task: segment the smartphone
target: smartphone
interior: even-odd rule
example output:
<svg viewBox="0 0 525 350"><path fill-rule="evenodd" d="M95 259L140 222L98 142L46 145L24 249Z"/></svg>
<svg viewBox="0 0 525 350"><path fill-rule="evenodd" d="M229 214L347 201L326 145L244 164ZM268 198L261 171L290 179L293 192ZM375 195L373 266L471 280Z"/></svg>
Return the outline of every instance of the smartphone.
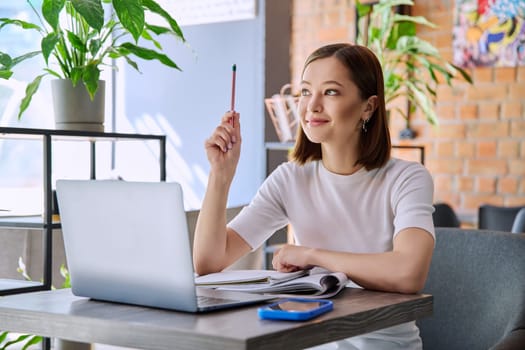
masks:
<svg viewBox="0 0 525 350"><path fill-rule="evenodd" d="M333 310L333 305L332 301L319 299L308 299L292 298L290 299L285 299L260 308L258 310L258 314L261 319L280 320L302 321L311 319L326 312Z"/></svg>

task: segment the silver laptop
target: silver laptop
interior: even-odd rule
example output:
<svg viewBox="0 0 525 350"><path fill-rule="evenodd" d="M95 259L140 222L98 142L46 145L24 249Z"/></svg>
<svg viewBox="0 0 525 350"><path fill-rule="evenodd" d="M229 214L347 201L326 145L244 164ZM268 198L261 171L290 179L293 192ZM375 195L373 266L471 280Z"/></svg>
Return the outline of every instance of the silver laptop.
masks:
<svg viewBox="0 0 525 350"><path fill-rule="evenodd" d="M173 182L131 182L112 180L58 180L56 188L68 268L71 276L72 293L76 295L101 300L192 312L208 311L265 301L275 297L246 293L234 293L214 290L195 286L189 235L183 201L181 185Z"/></svg>

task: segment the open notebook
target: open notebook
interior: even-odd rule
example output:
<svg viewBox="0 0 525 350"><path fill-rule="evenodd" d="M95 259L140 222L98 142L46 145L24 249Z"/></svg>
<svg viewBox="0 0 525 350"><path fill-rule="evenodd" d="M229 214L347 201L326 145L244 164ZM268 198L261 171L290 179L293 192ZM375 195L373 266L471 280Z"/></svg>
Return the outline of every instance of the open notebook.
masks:
<svg viewBox="0 0 525 350"><path fill-rule="evenodd" d="M238 292L221 291L196 287L181 186L173 182L131 182L111 180L58 180L56 189L59 206L68 268L71 276L72 292L76 295L102 300L192 312L197 312L237 306L268 300L274 297Z"/></svg>

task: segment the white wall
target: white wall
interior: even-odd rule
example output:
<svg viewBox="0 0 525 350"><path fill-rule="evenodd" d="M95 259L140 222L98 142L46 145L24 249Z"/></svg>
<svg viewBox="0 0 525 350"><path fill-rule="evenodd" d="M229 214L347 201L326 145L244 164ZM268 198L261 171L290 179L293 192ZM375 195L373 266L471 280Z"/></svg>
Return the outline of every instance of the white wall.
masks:
<svg viewBox="0 0 525 350"><path fill-rule="evenodd" d="M164 67L154 62L137 61L142 75L126 64L116 75L117 106L116 131L123 132L165 133L168 137L167 179L178 181L183 185L187 209L200 208L205 189L209 168L203 145L205 140L218 124L223 113L230 108L231 74L232 64L237 64L237 77L236 110L241 113L243 144L238 170L230 192L229 206L247 204L264 178L264 83L264 1L258 1L258 11L255 19L181 27L187 40L187 46L169 39L162 42L164 48L181 68L181 72ZM159 176L153 165L137 165L134 158L127 158L117 163L124 179L135 176ZM156 158L152 150L143 147L133 152L151 152L152 163Z"/></svg>

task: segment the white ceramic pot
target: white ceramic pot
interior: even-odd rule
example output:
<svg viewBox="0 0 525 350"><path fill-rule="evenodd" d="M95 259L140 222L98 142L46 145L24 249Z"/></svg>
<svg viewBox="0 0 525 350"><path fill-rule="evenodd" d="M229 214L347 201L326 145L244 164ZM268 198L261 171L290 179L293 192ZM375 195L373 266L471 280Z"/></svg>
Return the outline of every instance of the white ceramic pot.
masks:
<svg viewBox="0 0 525 350"><path fill-rule="evenodd" d="M105 81L99 81L98 89L92 101L84 85L80 81L74 88L70 79L57 79L51 81L55 121L55 129L63 130L104 131L105 91Z"/></svg>

